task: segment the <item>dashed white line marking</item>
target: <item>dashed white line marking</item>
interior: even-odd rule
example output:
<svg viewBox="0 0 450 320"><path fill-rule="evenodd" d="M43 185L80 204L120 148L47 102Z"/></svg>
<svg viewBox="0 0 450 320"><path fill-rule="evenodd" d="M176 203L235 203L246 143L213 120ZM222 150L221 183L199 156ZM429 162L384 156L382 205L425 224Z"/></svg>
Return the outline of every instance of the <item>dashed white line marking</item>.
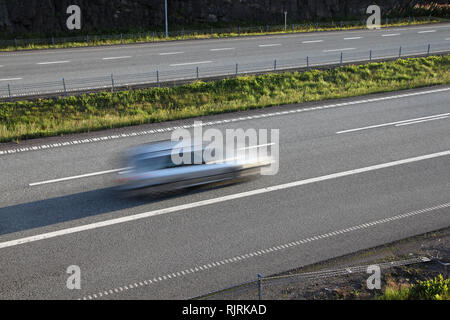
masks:
<svg viewBox="0 0 450 320"><path fill-rule="evenodd" d="M66 60L64 61L56 61L44 62L36 63L39 65L43 65L58 64L62 64L71 62Z"/></svg>
<svg viewBox="0 0 450 320"><path fill-rule="evenodd" d="M143 219L156 216L205 206L248 197L301 186L334 179L387 168L446 156L450 155L450 150L425 155L369 166L347 171L339 172L317 177L263 188L200 201L151 211L113 219L96 222L46 233L38 234L33 236L6 241L0 243L0 249L62 236L86 231Z"/></svg>
<svg viewBox="0 0 450 320"><path fill-rule="evenodd" d="M440 117L429 119L420 120L411 122L403 123L395 125L396 126L403 126L415 124L431 121L439 120L448 118L450 116L444 116Z"/></svg>
<svg viewBox="0 0 450 320"><path fill-rule="evenodd" d="M40 182L30 183L29 186L35 186L53 183L65 181L72 180L89 177L107 174L113 173L125 170L129 170L131 168L127 167L129 168L124 168L108 170L104 171L97 172L85 174L74 176L61 178L50 180Z"/></svg>
<svg viewBox="0 0 450 320"><path fill-rule="evenodd" d="M171 132L179 128L189 129L193 127L193 123L189 125L183 125L158 129L146 130L135 132L91 138L88 138L80 140L75 140L58 143L48 144L4 150L0 150L0 155L9 155L24 152L44 150L82 144L93 143L124 138L128 138L164 132ZM289 113L297 113L315 111L361 104L398 99L429 94L440 93L450 91L450 87L444 88L422 91L390 96L352 101L306 108L301 108L290 110ZM258 119L270 117L275 117L281 115L277 112L270 113L265 113L244 118L226 119L209 122L208 126L217 125L233 122L251 119ZM205 122L202 126L206 126Z"/></svg>
<svg viewBox="0 0 450 320"><path fill-rule="evenodd" d="M200 61L198 62L192 62L184 63L170 64L169 66L173 67L176 66L193 65L203 64L212 63L212 61Z"/></svg>
<svg viewBox="0 0 450 320"><path fill-rule="evenodd" d="M314 43L319 43L324 41L322 40L309 40L307 41L302 41L303 44Z"/></svg>
<svg viewBox="0 0 450 320"><path fill-rule="evenodd" d="M162 53L160 53L158 54L162 56L167 55L171 55L182 54L185 52L166 52Z"/></svg>
<svg viewBox="0 0 450 320"><path fill-rule="evenodd" d="M370 222L331 232L292 242L268 248L222 260L218 262L209 263L202 266L195 266L194 268L190 268L191 273L195 273L229 264L247 260L253 257L271 253L299 246L303 244L318 240L331 238L355 231L362 230L376 226L412 217L423 214L434 213L438 210L450 208L450 203L445 203L436 206L410 212L401 214L387 218L377 220ZM92 296L97 297L98 293L96 294L87 295L79 299L87 300L85 299L92 299ZM123 290L118 291L117 288L102 292L104 293L109 291L110 294L117 293ZM352 269L346 269L347 273L352 273ZM148 283L144 280L144 285L149 285L153 282ZM182 276L178 271L177 276Z"/></svg>
<svg viewBox="0 0 450 320"><path fill-rule="evenodd" d="M4 79L0 79L0 81L11 81L20 80L23 78L2 78Z"/></svg>
<svg viewBox="0 0 450 320"><path fill-rule="evenodd" d="M210 51L224 51L231 50L235 50L235 48L231 48L231 47L229 48L220 48L210 49Z"/></svg>
<svg viewBox="0 0 450 320"><path fill-rule="evenodd" d="M111 60L122 59L131 58L131 56L120 56L116 57L107 57L101 59L103 60Z"/></svg>
<svg viewBox="0 0 450 320"><path fill-rule="evenodd" d="M344 40L352 40L361 39L364 37L347 37L349 38L344 38Z"/></svg>
<svg viewBox="0 0 450 320"><path fill-rule="evenodd" d="M444 114L440 114L429 116L411 119L398 121L369 126L352 129L335 132L338 134L354 132L383 127L395 125L410 122L417 121L439 117L447 116L450 115L450 113L446 113Z"/></svg>
<svg viewBox="0 0 450 320"><path fill-rule="evenodd" d="M262 47L271 47L276 46L280 46L283 44L262 44L257 46Z"/></svg>
<svg viewBox="0 0 450 320"><path fill-rule="evenodd" d="M398 33L394 33L396 34L383 34L382 37L389 37L397 36L401 35Z"/></svg>
<svg viewBox="0 0 450 320"><path fill-rule="evenodd" d="M343 51L354 50L357 48L344 48L340 49L333 49L323 50L323 52L330 52Z"/></svg>
<svg viewBox="0 0 450 320"><path fill-rule="evenodd" d="M428 30L424 31L420 31L417 33L421 34L426 33L432 33L437 31L435 30Z"/></svg>

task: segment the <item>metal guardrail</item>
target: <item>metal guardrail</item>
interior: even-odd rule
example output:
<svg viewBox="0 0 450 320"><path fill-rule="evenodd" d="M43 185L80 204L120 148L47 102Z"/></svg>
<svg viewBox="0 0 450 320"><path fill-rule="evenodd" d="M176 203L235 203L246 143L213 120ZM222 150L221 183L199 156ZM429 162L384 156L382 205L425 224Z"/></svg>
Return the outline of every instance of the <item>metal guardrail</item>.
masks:
<svg viewBox="0 0 450 320"><path fill-rule="evenodd" d="M341 30L347 28L359 27L364 28L366 25L366 16L360 20L305 23L292 23L284 25L237 26L236 27L218 28L213 27L199 30L178 30L169 32L170 39L177 40L183 40L194 36L211 37L221 37L229 35L238 36L248 34L265 34L275 32L290 32L292 33L304 31L319 31L323 29L330 29ZM8 39L0 40L0 49L22 50L33 49L37 46L42 46L57 47L66 44L73 44L83 46L97 45L103 43L108 44L108 42L120 43L149 42L166 41L165 32L161 31L149 31L151 32L132 33L120 33L109 35L102 34L92 35L87 34L83 35L67 37L56 37L25 39ZM444 22L449 20L445 19L429 16L423 17L384 18L381 23L381 27L388 27L389 25L403 23L409 25L419 23L430 23L434 21Z"/></svg>
<svg viewBox="0 0 450 320"><path fill-rule="evenodd" d="M250 63L237 63L223 66L205 65L200 65L178 69L155 70L147 72L131 74L116 74L110 73L104 76L74 79L63 78L59 81L42 82L25 84L8 83L0 86L0 99L9 100L16 98L51 95L60 96L67 96L82 92L105 90L115 91L140 86L160 86L164 83L190 81L218 77L231 77L249 74L300 69L308 70L317 67L331 65L342 65L351 63L376 61L386 59L390 59L450 52L450 42L445 42L424 44L419 46L402 46L385 49L380 49L360 51L352 51L330 52L313 56L283 57L269 61L267 60Z"/></svg>
<svg viewBox="0 0 450 320"><path fill-rule="evenodd" d="M276 276L272 276L264 277L259 274L257 280L243 283L238 286L231 287L217 292L213 292L197 298L198 299L214 298L215 295L228 296L245 293L251 291L256 295L259 300L263 300L264 283L271 285L283 283L304 282L342 276L355 273L358 274L367 272L367 268L374 265L378 266L381 270L390 269L388 268L403 266L420 263L426 263L432 261L432 260L426 257L415 257L417 258L380 263L376 263L369 265L343 267L338 269L309 272Z"/></svg>

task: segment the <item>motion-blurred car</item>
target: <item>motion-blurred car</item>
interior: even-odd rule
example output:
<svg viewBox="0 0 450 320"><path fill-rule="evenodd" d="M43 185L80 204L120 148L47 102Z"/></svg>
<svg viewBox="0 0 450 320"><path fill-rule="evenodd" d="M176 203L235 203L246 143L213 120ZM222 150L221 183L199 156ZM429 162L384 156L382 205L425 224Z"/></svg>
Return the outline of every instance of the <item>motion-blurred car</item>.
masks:
<svg viewBox="0 0 450 320"><path fill-rule="evenodd" d="M192 140L183 143L167 140L152 143L137 147L128 151L125 156L126 165L129 169L120 173L118 189L124 191L140 191L136 194L169 191L208 184L215 183L219 183L260 174L261 168L270 165L273 161L269 156L257 157L253 157L243 156L230 159L221 159L213 161L205 160L204 153L207 147L206 145L195 145ZM175 164L172 157L174 153L191 159L189 163ZM194 153L201 154L201 161L194 162Z"/></svg>

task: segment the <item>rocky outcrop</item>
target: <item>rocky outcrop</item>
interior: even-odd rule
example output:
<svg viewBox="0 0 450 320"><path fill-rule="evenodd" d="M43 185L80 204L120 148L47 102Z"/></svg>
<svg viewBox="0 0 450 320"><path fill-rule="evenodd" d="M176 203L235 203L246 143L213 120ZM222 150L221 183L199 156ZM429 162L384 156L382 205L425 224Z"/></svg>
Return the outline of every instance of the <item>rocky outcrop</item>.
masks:
<svg viewBox="0 0 450 320"><path fill-rule="evenodd" d="M104 31L127 31L143 29L162 29L164 25L164 0L0 0L0 31L12 34L39 33L54 34L69 33L66 27L66 10L69 5L75 4L80 6L82 11L82 33L94 33ZM288 11L289 22L327 18L362 18L368 5L375 3L381 6L384 11L397 7L404 7L415 1L409 0L264 0L188 0L184 1L174 0L168 0L169 21L171 26L183 26L188 29L189 25L215 23L238 23L244 21L248 24L284 24L284 11Z"/></svg>

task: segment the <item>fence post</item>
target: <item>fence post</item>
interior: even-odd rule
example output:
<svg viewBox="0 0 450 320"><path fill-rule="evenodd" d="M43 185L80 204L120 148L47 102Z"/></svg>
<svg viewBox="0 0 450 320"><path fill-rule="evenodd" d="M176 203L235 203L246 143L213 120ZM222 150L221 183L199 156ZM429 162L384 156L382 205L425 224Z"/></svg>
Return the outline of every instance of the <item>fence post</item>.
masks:
<svg viewBox="0 0 450 320"><path fill-rule="evenodd" d="M54 48L55 44L55 40L53 35L52 37L52 45Z"/></svg>
<svg viewBox="0 0 450 320"><path fill-rule="evenodd" d="M343 23L341 20L340 25L340 30L341 32L343 27Z"/></svg>
<svg viewBox="0 0 450 320"><path fill-rule="evenodd" d="M198 81L199 78L199 68L197 65L196 70L196 75Z"/></svg>
<svg viewBox="0 0 450 320"><path fill-rule="evenodd" d="M181 38L183 41L184 37L184 29L182 29L181 34Z"/></svg>
<svg viewBox="0 0 450 320"><path fill-rule="evenodd" d="M159 76L159 70L156 71L157 81L157 86L160 87Z"/></svg>
<svg viewBox="0 0 450 320"><path fill-rule="evenodd" d="M292 33L294 33L294 24L292 24Z"/></svg>
<svg viewBox="0 0 450 320"><path fill-rule="evenodd" d="M306 57L307 65L307 71L309 71L309 56Z"/></svg>
<svg viewBox="0 0 450 320"><path fill-rule="evenodd" d="M240 36L240 26L238 26L238 36Z"/></svg>
<svg viewBox="0 0 450 320"><path fill-rule="evenodd" d="M18 45L16 37L14 40L15 45L15 49L17 52L18 48Z"/></svg>
<svg viewBox="0 0 450 320"><path fill-rule="evenodd" d="M156 41L155 40L155 33L153 30L152 37L152 42Z"/></svg>
<svg viewBox="0 0 450 320"><path fill-rule="evenodd" d="M400 46L399 49L399 59L401 56L402 50L402 46Z"/></svg>
<svg viewBox="0 0 450 320"><path fill-rule="evenodd" d="M318 22L316 22L316 32L318 32Z"/></svg>
<svg viewBox="0 0 450 320"><path fill-rule="evenodd" d="M431 24L431 15L429 15L428 19L428 23Z"/></svg>
<svg viewBox="0 0 450 320"><path fill-rule="evenodd" d="M432 45L428 44L427 52L427 56L430 54L430 50L431 46Z"/></svg>
<svg viewBox="0 0 450 320"><path fill-rule="evenodd" d="M341 52L340 57L340 66L344 65L343 64L343 52Z"/></svg>
<svg viewBox="0 0 450 320"><path fill-rule="evenodd" d="M66 87L65 80L63 77L62 79L64 91L64 96L67 96L67 92Z"/></svg>
<svg viewBox="0 0 450 320"><path fill-rule="evenodd" d="M11 103L12 101L11 90L10 83L8 83L8 92Z"/></svg>
<svg viewBox="0 0 450 320"><path fill-rule="evenodd" d="M386 17L386 28L388 28L388 21L389 21L388 17Z"/></svg>
<svg viewBox="0 0 450 320"><path fill-rule="evenodd" d="M235 74L237 77L238 73L238 63L236 63L235 70Z"/></svg>
<svg viewBox="0 0 450 320"><path fill-rule="evenodd" d="M410 25L411 19L410 15L408 18L408 25Z"/></svg>
<svg viewBox="0 0 450 320"><path fill-rule="evenodd" d="M372 50L370 50L369 55L369 61L372 61Z"/></svg>
<svg viewBox="0 0 450 320"><path fill-rule="evenodd" d="M258 286L259 300L262 300L262 275L260 274L258 274Z"/></svg>
<svg viewBox="0 0 450 320"><path fill-rule="evenodd" d="M123 44L123 35L121 32L120 37L120 43Z"/></svg>
<svg viewBox="0 0 450 320"><path fill-rule="evenodd" d="M89 45L89 37L90 36L86 35L86 41L88 47Z"/></svg>
<svg viewBox="0 0 450 320"><path fill-rule="evenodd" d="M277 64L277 60L275 58L274 63L274 71L276 71Z"/></svg>
<svg viewBox="0 0 450 320"><path fill-rule="evenodd" d="M111 72L111 80L112 88L111 86L112 90L112 93L114 93L115 88L113 75Z"/></svg>

